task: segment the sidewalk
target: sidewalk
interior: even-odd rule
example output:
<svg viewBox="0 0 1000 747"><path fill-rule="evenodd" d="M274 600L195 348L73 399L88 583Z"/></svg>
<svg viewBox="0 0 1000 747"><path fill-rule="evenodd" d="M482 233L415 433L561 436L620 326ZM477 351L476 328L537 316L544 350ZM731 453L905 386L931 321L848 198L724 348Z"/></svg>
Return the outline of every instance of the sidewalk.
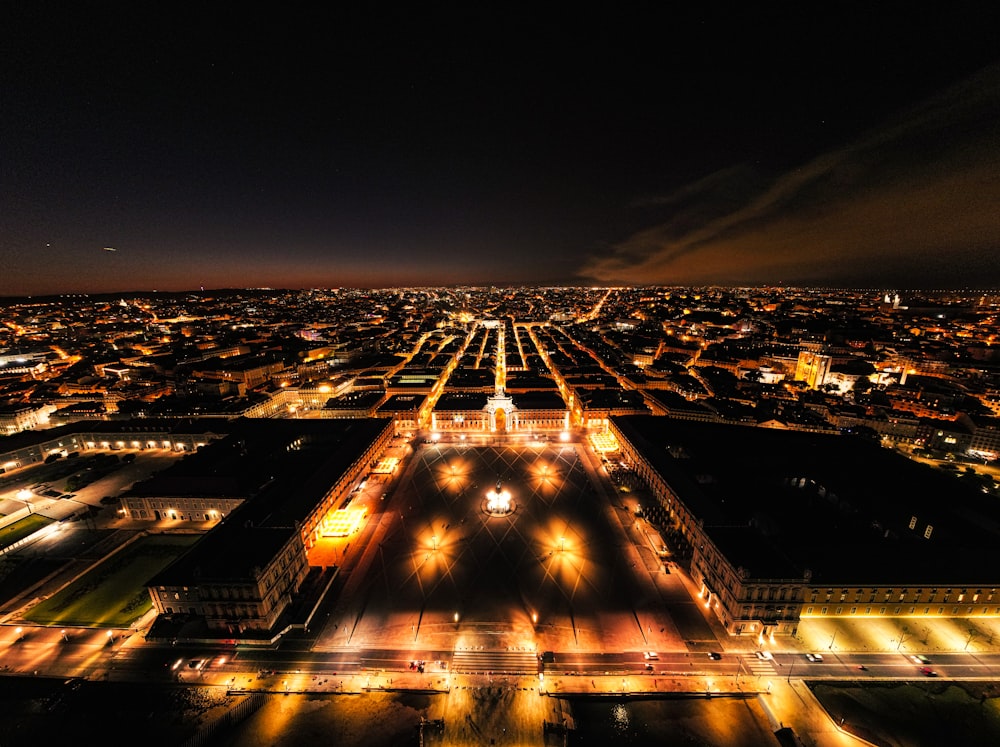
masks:
<svg viewBox="0 0 1000 747"><path fill-rule="evenodd" d="M749 675L718 677L703 675L656 675L652 674L610 675L561 675L553 676L451 673L444 669L427 670L423 673L412 671L372 670L348 673L329 672L319 673L292 671L235 672L231 669L195 671L179 669L177 679L181 684L224 687L234 692L359 694L370 692L401 692L448 693L454 690L468 689L525 690L552 697L695 697L753 697L768 693L777 677L768 682Z"/></svg>
<svg viewBox="0 0 1000 747"><path fill-rule="evenodd" d="M361 695L374 693L409 692L441 695L446 699L439 702L440 713L449 713L450 720L483 717L477 710L480 704L517 695L520 709L518 713L494 713L489 717L496 722L498 731L508 718L511 726L526 719L555 720L554 713L571 714L562 698L606 698L618 701L634 698L687 699L738 698L755 699L767 717L771 731L790 730L804 743L820 747L860 747L869 743L842 730L834 723L803 681L788 682L779 677L761 679L751 676L731 677L630 675L590 675L545 677L529 676L493 676L478 674L453 674L443 671L372 671L357 673L241 672L181 673L181 683L224 687L229 694L294 694Z"/></svg>

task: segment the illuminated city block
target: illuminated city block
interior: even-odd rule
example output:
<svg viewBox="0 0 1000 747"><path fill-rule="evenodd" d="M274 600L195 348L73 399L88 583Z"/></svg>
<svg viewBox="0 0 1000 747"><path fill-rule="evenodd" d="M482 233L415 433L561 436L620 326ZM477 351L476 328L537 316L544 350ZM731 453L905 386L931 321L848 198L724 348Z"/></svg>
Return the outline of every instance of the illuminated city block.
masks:
<svg viewBox="0 0 1000 747"><path fill-rule="evenodd" d="M320 532L324 537L343 537L348 536L358 531L366 516L367 508L348 508L336 510L322 522Z"/></svg>

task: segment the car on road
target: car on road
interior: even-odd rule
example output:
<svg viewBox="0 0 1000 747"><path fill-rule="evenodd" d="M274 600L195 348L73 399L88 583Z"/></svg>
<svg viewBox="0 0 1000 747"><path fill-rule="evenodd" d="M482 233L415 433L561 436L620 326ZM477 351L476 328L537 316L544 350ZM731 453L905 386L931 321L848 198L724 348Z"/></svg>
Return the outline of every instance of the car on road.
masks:
<svg viewBox="0 0 1000 747"><path fill-rule="evenodd" d="M653 651L644 651L644 659L649 660L658 660L658 653Z"/></svg>
<svg viewBox="0 0 1000 747"><path fill-rule="evenodd" d="M823 663L823 657L821 654L813 653L807 653L806 657L808 661L818 663Z"/></svg>
<svg viewBox="0 0 1000 747"><path fill-rule="evenodd" d="M712 660L720 660L722 657L720 653L716 652L709 652L708 654L708 658Z"/></svg>
<svg viewBox="0 0 1000 747"><path fill-rule="evenodd" d="M765 660L773 660L773 655L769 651L759 650L754 653L758 659Z"/></svg>
<svg viewBox="0 0 1000 747"><path fill-rule="evenodd" d="M912 655L909 657L915 664L922 665L926 665L931 663L929 658L923 655Z"/></svg>
<svg viewBox="0 0 1000 747"><path fill-rule="evenodd" d="M929 667L921 667L919 671L926 676L933 677L937 676L937 672Z"/></svg>

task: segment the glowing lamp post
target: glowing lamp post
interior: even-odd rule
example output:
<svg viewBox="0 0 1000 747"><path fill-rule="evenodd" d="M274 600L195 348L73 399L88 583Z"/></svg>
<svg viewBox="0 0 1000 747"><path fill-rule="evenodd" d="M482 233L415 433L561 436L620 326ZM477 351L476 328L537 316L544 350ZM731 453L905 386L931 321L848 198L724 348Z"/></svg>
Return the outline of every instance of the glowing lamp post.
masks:
<svg viewBox="0 0 1000 747"><path fill-rule="evenodd" d="M31 491L27 489L20 489L16 495L17 499L25 504L30 514L33 508L32 499L33 495Z"/></svg>

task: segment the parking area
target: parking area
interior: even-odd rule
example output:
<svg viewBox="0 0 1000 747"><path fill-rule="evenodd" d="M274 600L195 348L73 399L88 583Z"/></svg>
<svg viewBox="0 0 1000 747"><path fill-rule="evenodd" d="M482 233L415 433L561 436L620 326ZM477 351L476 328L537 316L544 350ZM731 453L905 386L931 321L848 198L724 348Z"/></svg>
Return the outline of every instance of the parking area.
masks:
<svg viewBox="0 0 1000 747"><path fill-rule="evenodd" d="M11 524L33 513L58 521L82 514L90 507L93 516L100 514L102 522L115 521L119 495L135 483L168 466L183 455L167 448L136 451L97 449L78 453L76 457L66 457L35 465L5 476L0 485L0 526Z"/></svg>

